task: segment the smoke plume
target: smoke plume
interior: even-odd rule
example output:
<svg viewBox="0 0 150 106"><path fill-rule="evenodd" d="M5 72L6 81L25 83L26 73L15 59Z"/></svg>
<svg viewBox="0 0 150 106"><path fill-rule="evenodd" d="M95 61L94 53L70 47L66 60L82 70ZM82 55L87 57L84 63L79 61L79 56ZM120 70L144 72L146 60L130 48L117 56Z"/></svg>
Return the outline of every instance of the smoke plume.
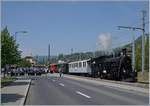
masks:
<svg viewBox="0 0 150 106"><path fill-rule="evenodd" d="M104 49L102 50L107 51L111 49L112 41L111 34L109 33L103 33L105 34L100 34L98 37L98 46L102 48L100 49Z"/></svg>

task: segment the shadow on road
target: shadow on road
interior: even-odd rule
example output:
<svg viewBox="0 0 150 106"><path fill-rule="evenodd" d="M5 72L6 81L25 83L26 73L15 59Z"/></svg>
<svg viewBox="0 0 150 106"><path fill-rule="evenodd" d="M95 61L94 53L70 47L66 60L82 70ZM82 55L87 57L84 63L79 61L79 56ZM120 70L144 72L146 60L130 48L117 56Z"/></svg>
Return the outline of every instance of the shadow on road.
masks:
<svg viewBox="0 0 150 106"><path fill-rule="evenodd" d="M28 82L14 82L12 83L6 86L15 86L26 85L30 83Z"/></svg>
<svg viewBox="0 0 150 106"><path fill-rule="evenodd" d="M23 95L15 94L8 94L4 93L6 94L1 94L1 103L15 102L16 101L24 97Z"/></svg>

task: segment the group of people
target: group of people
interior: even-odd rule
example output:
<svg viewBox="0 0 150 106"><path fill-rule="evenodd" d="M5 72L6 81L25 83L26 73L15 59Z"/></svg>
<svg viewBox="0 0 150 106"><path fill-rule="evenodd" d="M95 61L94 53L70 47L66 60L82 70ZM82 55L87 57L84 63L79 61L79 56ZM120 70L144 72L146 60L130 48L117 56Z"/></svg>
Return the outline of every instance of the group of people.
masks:
<svg viewBox="0 0 150 106"><path fill-rule="evenodd" d="M50 71L46 68L34 67L8 67L0 69L3 71L0 71L6 75L15 76L26 75L24 74L31 75L40 75L44 73L48 73ZM62 77L63 75L63 67L61 67L58 69L59 75L59 77Z"/></svg>
<svg viewBox="0 0 150 106"><path fill-rule="evenodd" d="M28 75L40 75L48 72L48 69L39 67L5 67L7 68L2 68L2 73L12 76L18 76L27 74Z"/></svg>

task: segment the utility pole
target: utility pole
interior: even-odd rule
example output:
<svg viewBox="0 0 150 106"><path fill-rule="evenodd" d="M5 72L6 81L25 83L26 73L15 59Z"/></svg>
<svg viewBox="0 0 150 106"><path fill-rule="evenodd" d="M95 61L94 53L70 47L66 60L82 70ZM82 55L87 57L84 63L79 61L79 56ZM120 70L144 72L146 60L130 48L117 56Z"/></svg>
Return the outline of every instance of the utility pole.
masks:
<svg viewBox="0 0 150 106"><path fill-rule="evenodd" d="M38 64L38 55L36 55L36 64Z"/></svg>
<svg viewBox="0 0 150 106"><path fill-rule="evenodd" d="M135 69L135 37L133 33L132 42L132 67L134 71ZM119 30L122 28L132 30L140 29L139 28L133 27L122 26L118 26Z"/></svg>
<svg viewBox="0 0 150 106"><path fill-rule="evenodd" d="M145 58L144 60L145 56L145 50L144 52L145 48L144 44L145 38L145 26L146 22L145 24L146 11L142 10L142 28L127 26L118 26L119 30L122 28L127 29L133 30L133 31L137 30L141 30L142 32L142 75L144 73L144 69L145 63L144 64ZM135 40L133 39L135 39L133 35L132 49L132 65L134 69L135 67L134 68L135 65Z"/></svg>
<svg viewBox="0 0 150 106"><path fill-rule="evenodd" d="M132 43L132 62L133 70L135 70L135 36L133 32Z"/></svg>
<svg viewBox="0 0 150 106"><path fill-rule="evenodd" d="M73 53L73 48L71 48L71 56Z"/></svg>
<svg viewBox="0 0 150 106"><path fill-rule="evenodd" d="M73 49L74 48L71 48L71 52L69 61L72 61L73 57L72 59Z"/></svg>
<svg viewBox="0 0 150 106"><path fill-rule="evenodd" d="M144 73L145 59L145 23L146 11L142 10L142 33L143 31L142 36L142 75Z"/></svg>
<svg viewBox="0 0 150 106"><path fill-rule="evenodd" d="M50 43L48 46L48 66L50 63Z"/></svg>

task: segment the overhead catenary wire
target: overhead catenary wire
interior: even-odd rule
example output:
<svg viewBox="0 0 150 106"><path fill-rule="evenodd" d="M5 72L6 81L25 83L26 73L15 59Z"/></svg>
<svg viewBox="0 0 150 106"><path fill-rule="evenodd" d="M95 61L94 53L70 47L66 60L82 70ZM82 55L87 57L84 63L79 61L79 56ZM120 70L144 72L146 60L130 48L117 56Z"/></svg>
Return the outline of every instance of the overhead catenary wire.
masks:
<svg viewBox="0 0 150 106"><path fill-rule="evenodd" d="M146 13L147 12L143 10L141 11L142 13L142 26L140 27L126 26L118 26L119 30L122 29L127 29L135 31L136 30L141 30L142 32L142 75L144 73L144 69L145 63L144 64L145 59L144 61L145 54L144 50L145 50L144 44L145 32L145 24L149 22L145 22ZM134 70L135 64L135 37L133 36L132 50L132 64Z"/></svg>

